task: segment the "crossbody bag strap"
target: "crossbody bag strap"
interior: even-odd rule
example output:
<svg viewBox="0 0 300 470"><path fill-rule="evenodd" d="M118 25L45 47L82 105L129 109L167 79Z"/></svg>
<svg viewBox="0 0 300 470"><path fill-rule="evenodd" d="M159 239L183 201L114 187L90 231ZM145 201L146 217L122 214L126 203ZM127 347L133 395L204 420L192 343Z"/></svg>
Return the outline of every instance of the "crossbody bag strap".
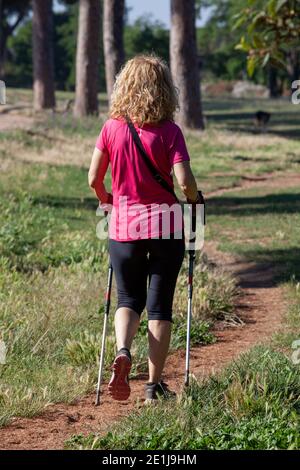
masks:
<svg viewBox="0 0 300 470"><path fill-rule="evenodd" d="M178 199L174 190L169 184L161 175L155 167L152 162L146 151L136 130L131 120L128 117L126 120L134 141L146 165L153 177L162 187L176 198L176 202Z"/></svg>

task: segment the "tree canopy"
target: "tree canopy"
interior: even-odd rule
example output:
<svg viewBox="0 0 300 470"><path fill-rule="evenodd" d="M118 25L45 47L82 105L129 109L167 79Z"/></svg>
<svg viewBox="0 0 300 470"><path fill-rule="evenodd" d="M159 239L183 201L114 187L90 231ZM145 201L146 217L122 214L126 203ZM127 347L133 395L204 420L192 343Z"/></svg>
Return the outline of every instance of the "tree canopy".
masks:
<svg viewBox="0 0 300 470"><path fill-rule="evenodd" d="M236 16L235 29L246 28L246 33L242 35L237 48L247 53L248 65L248 72L251 77L258 66L266 66L269 62L274 66L284 68L288 68L288 58L292 49L299 54L300 42L300 0L270 0L266 1L258 0L246 0L246 4Z"/></svg>
<svg viewBox="0 0 300 470"><path fill-rule="evenodd" d="M281 81L299 75L300 61L300 0L196 0L196 13L199 19L205 10L210 13L206 23L197 28L197 43L203 80L236 80L245 78L247 70L254 80L267 85L269 78L270 66L280 66L282 71L276 72ZM32 80L31 18L28 14L30 7L30 1L12 0L2 0L2 11L0 7L0 34L6 34L6 48L9 52L5 58L5 78L11 85L31 87ZM65 10L54 12L54 28L55 74L56 88L63 90L75 90L75 65L78 7L78 0L58 0ZM126 59L140 53L155 53L169 61L169 40L170 32L166 26L149 15L140 17L133 23L129 24L125 14L124 41ZM103 45L101 40L100 49L99 80L99 89L105 91L105 76L103 52Z"/></svg>

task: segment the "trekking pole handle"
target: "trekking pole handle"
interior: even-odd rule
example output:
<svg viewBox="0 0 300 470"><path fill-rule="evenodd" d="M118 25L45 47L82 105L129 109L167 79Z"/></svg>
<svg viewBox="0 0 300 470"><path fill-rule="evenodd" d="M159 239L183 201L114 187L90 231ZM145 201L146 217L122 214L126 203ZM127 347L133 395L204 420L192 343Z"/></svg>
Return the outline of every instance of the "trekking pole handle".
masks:
<svg viewBox="0 0 300 470"><path fill-rule="evenodd" d="M198 190L198 193L197 198L195 201L191 201L188 197L187 199L187 203L192 205L192 214L195 215L196 215L196 208L197 204L203 205L204 207L204 226L205 224L205 200L203 194L201 190Z"/></svg>

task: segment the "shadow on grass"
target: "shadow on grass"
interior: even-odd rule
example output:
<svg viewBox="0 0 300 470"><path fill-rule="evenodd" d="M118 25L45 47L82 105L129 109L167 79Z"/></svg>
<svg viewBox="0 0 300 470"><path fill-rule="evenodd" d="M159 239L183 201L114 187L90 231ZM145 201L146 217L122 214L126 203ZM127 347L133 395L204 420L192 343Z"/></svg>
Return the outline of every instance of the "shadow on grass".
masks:
<svg viewBox="0 0 300 470"><path fill-rule="evenodd" d="M71 209L78 210L82 209L89 210L96 212L97 208L97 199L94 197L85 197L81 198L73 197L51 196L40 196L33 199L33 204L37 205L41 204L41 205L54 208Z"/></svg>
<svg viewBox="0 0 300 470"><path fill-rule="evenodd" d="M241 247L241 253L246 260L257 264L256 265L243 267L237 273L240 279L240 282L243 287L269 287L284 282L289 281L294 277L296 281L300 280L300 247L296 246L297 242L289 242L289 246L278 248L271 246L259 245L259 239L252 242L258 244L252 247L248 243ZM207 201L207 213L216 215L224 216L228 215L237 218L253 217L264 215L273 215L279 217L285 214L296 214L300 213L300 193L282 193L263 196L255 196L231 197L226 195L212 198ZM276 227L276 219L263 221L264 220L253 220L253 228L248 229L255 231L255 223L259 226L270 223L274 225L274 231L278 230ZM287 226L287 230L297 231L296 220L293 226ZM239 245L235 249L239 251ZM233 245L234 243L234 232L233 234Z"/></svg>
<svg viewBox="0 0 300 470"><path fill-rule="evenodd" d="M232 132L236 132L249 133L255 135L260 135L261 131L255 127L255 114L258 109L253 109L253 111L249 112L209 113L207 116L208 122L215 123L222 123L222 128ZM300 130L299 126L300 122L300 115L293 112L283 112L279 110L276 112L271 113L271 119L266 129L266 133L296 140L300 139Z"/></svg>
<svg viewBox="0 0 300 470"><path fill-rule="evenodd" d="M300 212L300 193L295 193L291 194L287 193L282 193L278 194L270 194L263 196L241 196L243 197L225 195L221 197L212 197L207 202L207 213L215 215L230 215L234 217L241 217L257 215L272 214L291 214Z"/></svg>
<svg viewBox="0 0 300 470"><path fill-rule="evenodd" d="M225 129L231 132L236 132L248 134L259 135L272 135L289 139L298 140L300 140L300 133L299 128L276 129L268 128L267 131L262 133L255 128L254 125L252 127L240 125L239 125L235 127L233 126L224 126Z"/></svg>
<svg viewBox="0 0 300 470"><path fill-rule="evenodd" d="M233 111L237 109L242 109L246 107L254 107L263 108L270 104L269 100L263 99L259 99L254 100L249 98L236 98L228 97L230 98L218 97L212 98L203 98L203 108L205 112L216 111Z"/></svg>
<svg viewBox="0 0 300 470"><path fill-rule="evenodd" d="M288 247L290 248L275 249L271 249L248 250L245 254L246 258L252 262L257 263L256 268L246 268L236 272L241 280L239 284L243 287L248 287L265 288L280 284L284 282L288 282L292 280L296 281L300 281L300 248L296 247Z"/></svg>
<svg viewBox="0 0 300 470"><path fill-rule="evenodd" d="M233 160L240 162L265 162L269 163L270 162L270 158L264 157L250 157L241 155L237 155L233 157ZM294 163L294 160L293 161Z"/></svg>
<svg viewBox="0 0 300 470"><path fill-rule="evenodd" d="M270 287L278 283L290 280L293 275L298 281L300 278L300 247L291 247L279 249L274 249L262 246L258 248L243 250L243 254L247 260L257 263L257 266L242 268L238 271L240 281L240 285L244 287L256 287L261 288ZM207 214L220 216L229 215L235 217L243 217L268 214L280 215L283 214L292 214L300 212L300 193L290 194L286 193L262 196L240 197L233 197L227 196L210 198L207 202ZM96 210L97 206L97 201L92 197L79 198L73 197L64 197L47 196L35 198L34 203L56 208Z"/></svg>

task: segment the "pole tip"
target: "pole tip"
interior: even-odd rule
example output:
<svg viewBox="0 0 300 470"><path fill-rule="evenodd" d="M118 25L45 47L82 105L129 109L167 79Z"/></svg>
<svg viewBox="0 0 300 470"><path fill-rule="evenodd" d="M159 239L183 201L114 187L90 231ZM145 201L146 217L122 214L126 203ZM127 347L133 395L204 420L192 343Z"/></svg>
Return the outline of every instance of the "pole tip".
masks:
<svg viewBox="0 0 300 470"><path fill-rule="evenodd" d="M95 401L95 406L99 406L100 404L100 398L98 395Z"/></svg>

